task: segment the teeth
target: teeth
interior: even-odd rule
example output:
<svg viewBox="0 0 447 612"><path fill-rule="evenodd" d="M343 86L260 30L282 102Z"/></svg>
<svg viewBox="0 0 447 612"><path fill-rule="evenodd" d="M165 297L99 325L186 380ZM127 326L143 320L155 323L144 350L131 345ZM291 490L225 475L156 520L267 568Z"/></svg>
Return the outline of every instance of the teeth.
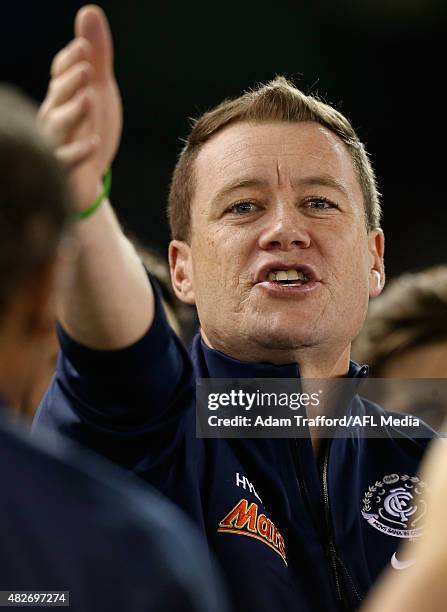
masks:
<svg viewBox="0 0 447 612"><path fill-rule="evenodd" d="M307 279L304 273L295 269L290 269L288 270L283 270L271 271L268 275L268 281L294 281L299 280L304 282Z"/></svg>
<svg viewBox="0 0 447 612"><path fill-rule="evenodd" d="M299 278L298 272L296 270L292 269L291 270L287 270L286 275L287 273L287 280L298 280Z"/></svg>

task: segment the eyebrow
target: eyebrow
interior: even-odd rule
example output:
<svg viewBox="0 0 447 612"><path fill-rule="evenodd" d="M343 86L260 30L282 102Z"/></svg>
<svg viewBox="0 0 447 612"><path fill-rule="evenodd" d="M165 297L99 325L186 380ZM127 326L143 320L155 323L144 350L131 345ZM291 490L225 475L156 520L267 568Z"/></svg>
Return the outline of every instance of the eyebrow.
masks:
<svg viewBox="0 0 447 612"><path fill-rule="evenodd" d="M221 199L230 193L240 188L255 187L265 186L268 182L264 179L252 178L243 178L241 179L236 179L230 182L221 189L217 194L215 198L216 201Z"/></svg>
<svg viewBox="0 0 447 612"><path fill-rule="evenodd" d="M298 185L321 186L326 186L337 190L347 197L349 196L347 188L343 181L335 177L325 174L320 175L316 175L303 178L298 181Z"/></svg>
<svg viewBox="0 0 447 612"><path fill-rule="evenodd" d="M326 186L337 190L347 197L349 196L348 191L344 183L344 182L333 176L325 174L318 174L305 177L293 183L298 186ZM215 202L223 198L234 191L241 188L260 187L268 185L269 182L265 179L253 178L248 177L248 178L235 179L223 187L217 194L215 198Z"/></svg>

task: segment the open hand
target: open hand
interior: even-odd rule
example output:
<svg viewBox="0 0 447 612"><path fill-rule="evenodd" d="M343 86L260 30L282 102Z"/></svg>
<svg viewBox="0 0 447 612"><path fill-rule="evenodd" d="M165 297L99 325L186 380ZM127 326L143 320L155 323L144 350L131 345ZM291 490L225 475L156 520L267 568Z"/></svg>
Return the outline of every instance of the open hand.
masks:
<svg viewBox="0 0 447 612"><path fill-rule="evenodd" d="M119 144L122 128L122 112L120 96L113 71L113 44L106 16L98 6L88 5L78 11L75 22L75 38L55 56L51 69L51 78L47 94L38 114L38 123L54 144L56 156L68 167L76 198L76 205L81 211L95 199L102 176L113 160Z"/></svg>

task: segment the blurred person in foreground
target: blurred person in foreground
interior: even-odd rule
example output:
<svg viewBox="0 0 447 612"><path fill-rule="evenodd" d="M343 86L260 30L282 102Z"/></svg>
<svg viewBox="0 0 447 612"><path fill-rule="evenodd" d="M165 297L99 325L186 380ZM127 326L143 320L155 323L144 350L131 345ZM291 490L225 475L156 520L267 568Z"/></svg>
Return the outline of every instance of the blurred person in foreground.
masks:
<svg viewBox="0 0 447 612"><path fill-rule="evenodd" d="M389 282L384 292L371 302L365 323L353 346L353 356L357 361L368 363L371 377L393 379L380 385L380 403L389 410L409 413L422 419L438 431L447 417L447 398L441 393L427 393L427 385L416 383L418 379L447 379L447 266L437 266L415 273L407 273ZM409 379L416 379L413 385Z"/></svg>
<svg viewBox="0 0 447 612"><path fill-rule="evenodd" d="M447 506L447 443L443 438L434 443L423 464L421 479L431 484L430 499L427 515L425 533L419 540L411 545L410 558L403 571L386 572L373 590L361 612L445 612L447 608L447 522L445 518L445 510ZM406 549L410 548L405 544L401 553L406 557Z"/></svg>
<svg viewBox="0 0 447 612"><path fill-rule="evenodd" d="M67 244L59 246L72 209L63 171L35 127L35 113L31 104L11 88L0 88L0 406L0 540L0 591L9 590L13 598L31 590L44 594L69 590L69 608L81 612L118 611L135 612L175 610L208 612L225 608L206 550L188 522L179 511L157 494L141 490L139 484L96 456L81 453L69 444L59 445L43 433L31 441L24 430L9 422L8 411L18 409L38 373L42 349L54 326L55 284L62 286L67 279L58 277L58 259L76 257Z"/></svg>
<svg viewBox="0 0 447 612"><path fill-rule="evenodd" d="M188 353L167 324L157 289L151 284L132 246L123 235L108 199L99 208L92 205L117 151L121 133L121 104L113 69L113 46L105 14L96 6L83 7L76 17L75 38L54 58L49 91L40 111L40 121L58 143L57 154L68 163L80 162L72 176L78 210L88 217L75 227L81 255L70 269L73 281L60 296L58 309L61 350L56 376L38 412L34 425L90 446L164 492L195 520L222 564L237 610L325 612L356 609L380 572L393 561L399 541L419 531L424 502L423 483L418 494L410 488L432 430L421 424L421 438L405 437L394 424L381 427L381 439L367 438L357 426L345 437L323 438L312 424L302 438L225 438L201 438L196 435L196 380L201 379L290 378L301 389L300 378L351 379L353 388L366 376L367 369L350 361L350 344L364 323L369 297L379 295L384 283L384 240L380 225L380 207L374 173L366 152L348 120L331 107L302 92L280 77L204 114L194 124L175 168L170 191L169 213L172 236L169 252L172 282L177 296L187 304L196 304L201 328ZM341 407L345 413L383 417L387 413L363 399L353 390ZM148 216L154 204L146 199L141 205Z"/></svg>

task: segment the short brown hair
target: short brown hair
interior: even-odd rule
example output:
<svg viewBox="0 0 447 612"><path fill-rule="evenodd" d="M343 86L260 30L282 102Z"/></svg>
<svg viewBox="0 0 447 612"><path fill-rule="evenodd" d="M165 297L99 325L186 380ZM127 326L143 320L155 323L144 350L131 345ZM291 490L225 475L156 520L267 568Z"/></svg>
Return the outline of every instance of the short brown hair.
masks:
<svg viewBox="0 0 447 612"><path fill-rule="evenodd" d="M53 155L50 147L38 132L35 126L36 108L25 96L10 86L0 85L0 317L3 313L15 292L33 281L55 257L60 238L71 208L71 201L63 170Z"/></svg>
<svg viewBox="0 0 447 612"><path fill-rule="evenodd" d="M171 183L168 204L168 214L172 238L187 241L190 237L190 208L195 186L194 173L194 163L201 148L214 134L231 124L242 121L261 123L272 121L294 122L313 121L318 123L335 133L345 144L352 158L363 193L367 229L373 229L380 226L380 196L377 187L375 174L365 148L347 119L339 112L312 95L306 95L283 77L279 76L267 84L248 91L236 99L226 100L194 121L189 136L176 164Z"/></svg>
<svg viewBox="0 0 447 612"><path fill-rule="evenodd" d="M388 360L412 348L433 342L447 340L447 266L436 266L417 273L407 273L391 281L382 295L372 301L363 329L353 344L353 358L357 361L369 364L372 376L380 377L386 366Z"/></svg>

